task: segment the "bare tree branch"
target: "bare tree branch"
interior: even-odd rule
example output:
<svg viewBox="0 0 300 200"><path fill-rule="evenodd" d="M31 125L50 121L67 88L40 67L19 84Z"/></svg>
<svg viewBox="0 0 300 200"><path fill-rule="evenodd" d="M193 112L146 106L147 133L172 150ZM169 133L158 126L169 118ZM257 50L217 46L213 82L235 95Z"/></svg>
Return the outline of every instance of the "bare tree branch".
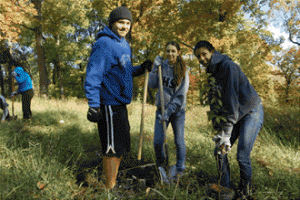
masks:
<svg viewBox="0 0 300 200"><path fill-rule="evenodd" d="M29 30L34 31L35 31L36 28L31 28L23 24L21 24L21 26Z"/></svg>
<svg viewBox="0 0 300 200"><path fill-rule="evenodd" d="M293 33L289 32L289 39L291 42L300 46L300 43L297 42L292 40L292 34Z"/></svg>
<svg viewBox="0 0 300 200"><path fill-rule="evenodd" d="M184 45L186 45L184 46L191 48L189 49L193 49L193 47L183 42L180 43Z"/></svg>
<svg viewBox="0 0 300 200"><path fill-rule="evenodd" d="M136 21L137 23L139 21L143 14L143 3L145 2L141 1L141 4L140 13Z"/></svg>

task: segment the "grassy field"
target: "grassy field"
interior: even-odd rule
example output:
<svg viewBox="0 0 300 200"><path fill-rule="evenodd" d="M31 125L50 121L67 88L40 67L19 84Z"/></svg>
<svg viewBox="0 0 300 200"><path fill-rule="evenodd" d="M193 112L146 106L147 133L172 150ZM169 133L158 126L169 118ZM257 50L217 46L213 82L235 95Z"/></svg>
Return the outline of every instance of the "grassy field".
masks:
<svg viewBox="0 0 300 200"><path fill-rule="evenodd" d="M89 188L76 184L76 173L82 161L97 160L101 148L96 125L87 121L86 114L88 107L86 101L73 99L67 101L47 100L34 97L32 104L33 119L29 124L22 121L21 102L15 102L15 113L20 119L0 124L0 200L13 199L107 199L102 180L98 179L101 175L95 165L88 173L87 177ZM300 108L285 108L265 107L265 124L257 140L252 154L253 174L253 183L256 187L255 198L260 199L299 199L300 175L300 149L299 144ZM214 144L211 140L213 136L206 115L207 108L197 106L187 108L185 134L187 150L186 173L180 180L179 184L168 186L164 186L157 183L152 187L138 194L132 193L126 197L132 199L211 199L206 196L203 184L215 179L217 172L215 159L213 155ZM154 120L156 107L147 104L146 109L145 130L142 155L143 159L154 162L153 139ZM140 126L141 102L133 102L128 107L132 139L132 149L130 157L136 159ZM236 144L229 155L233 183L238 185L239 175L239 170L236 158ZM168 131L169 156L171 164L175 164L176 158L171 126Z"/></svg>

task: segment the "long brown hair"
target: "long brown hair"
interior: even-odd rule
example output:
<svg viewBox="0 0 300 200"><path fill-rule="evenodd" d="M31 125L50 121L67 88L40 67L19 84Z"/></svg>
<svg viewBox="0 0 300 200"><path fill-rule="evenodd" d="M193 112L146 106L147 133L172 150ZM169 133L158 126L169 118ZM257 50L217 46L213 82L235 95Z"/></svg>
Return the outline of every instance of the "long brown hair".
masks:
<svg viewBox="0 0 300 200"><path fill-rule="evenodd" d="M180 83L181 79L185 76L186 70L186 64L183 59L181 55L178 55L177 60L176 58L176 63L174 64L173 71L173 75L174 79L173 80L175 84L175 86L178 86ZM169 45L171 45L175 46L178 51L180 51L180 47L178 43L174 41L171 41L166 44L165 48Z"/></svg>

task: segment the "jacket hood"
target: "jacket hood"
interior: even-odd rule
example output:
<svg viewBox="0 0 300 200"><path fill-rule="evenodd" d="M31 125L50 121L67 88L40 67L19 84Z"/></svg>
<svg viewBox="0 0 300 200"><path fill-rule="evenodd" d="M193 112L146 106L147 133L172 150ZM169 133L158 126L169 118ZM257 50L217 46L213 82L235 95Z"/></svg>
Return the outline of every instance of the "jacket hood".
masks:
<svg viewBox="0 0 300 200"><path fill-rule="evenodd" d="M118 39L116 40L120 41L120 37L119 37L110 29L105 25L103 29L96 35L96 42L100 37L105 36L107 36L111 38L112 39Z"/></svg>
<svg viewBox="0 0 300 200"><path fill-rule="evenodd" d="M229 56L222 54L219 52L215 50L215 51L212 56L211 59L211 63L207 68L207 73L213 73L215 71L216 67L217 66L221 63L222 63L227 60L231 60L231 58Z"/></svg>
<svg viewBox="0 0 300 200"><path fill-rule="evenodd" d="M25 70L21 67L16 67L14 71L18 74L22 74L24 71Z"/></svg>

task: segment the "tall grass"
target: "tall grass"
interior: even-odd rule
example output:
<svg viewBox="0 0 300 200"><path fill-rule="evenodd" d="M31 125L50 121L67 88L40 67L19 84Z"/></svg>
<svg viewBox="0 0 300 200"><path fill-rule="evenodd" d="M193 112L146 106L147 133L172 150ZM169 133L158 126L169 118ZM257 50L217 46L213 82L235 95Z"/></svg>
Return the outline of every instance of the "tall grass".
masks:
<svg viewBox="0 0 300 200"><path fill-rule="evenodd" d="M47 100L34 97L32 101L33 118L30 124L24 122L20 119L22 115L20 102L15 102L15 114L19 116L18 120L2 123L0 129L0 199L107 199L102 180L97 180L97 173L96 166L90 171L89 180L90 186L86 188L76 184L76 171L81 161L97 159L101 148L96 125L86 120L86 112L88 108L86 101L73 99L67 101ZM266 107L265 124L256 142L252 153L253 175L253 182L257 189L255 195L257 199L299 199L300 174L299 131L299 108L282 108ZM185 135L187 149L186 172L178 185L162 186L158 183L152 188L137 195L131 194L127 198L134 199L208 199L203 184L215 179L217 172L215 159L213 155L214 144L211 139L213 135L206 114L207 108L191 106L187 109ZM154 163L153 137L155 110L155 106L147 105L145 111L146 115L145 122L142 157ZM131 157L136 159L140 129L141 113L141 102L133 102L128 107L129 118L131 127L132 145ZM237 184L239 180L239 170L236 158L236 144L229 155L233 183ZM169 147L170 164L176 164L176 155L171 126L169 126L167 136Z"/></svg>

